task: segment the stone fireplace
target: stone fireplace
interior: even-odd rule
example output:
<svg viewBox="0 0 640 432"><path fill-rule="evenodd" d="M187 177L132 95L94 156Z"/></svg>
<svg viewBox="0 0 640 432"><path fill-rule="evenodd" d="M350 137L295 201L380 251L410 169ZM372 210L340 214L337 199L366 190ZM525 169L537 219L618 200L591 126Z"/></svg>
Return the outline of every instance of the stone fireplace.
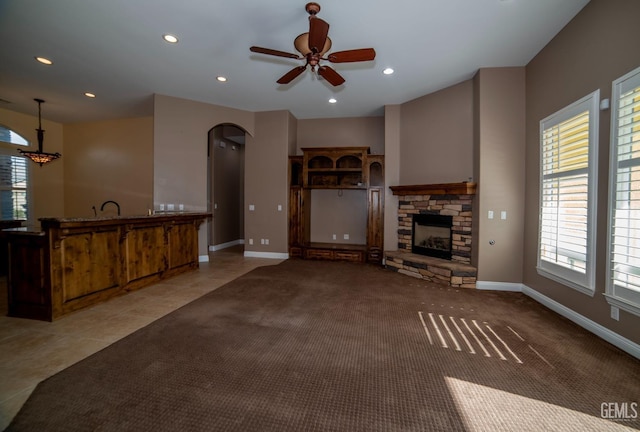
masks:
<svg viewBox="0 0 640 432"><path fill-rule="evenodd" d="M398 217L398 251L385 251L385 266L390 269L419 278L458 287L475 288L477 269L471 265L472 241L472 205L476 187L475 183L462 183L404 186L391 186L393 193L399 196Z"/></svg>

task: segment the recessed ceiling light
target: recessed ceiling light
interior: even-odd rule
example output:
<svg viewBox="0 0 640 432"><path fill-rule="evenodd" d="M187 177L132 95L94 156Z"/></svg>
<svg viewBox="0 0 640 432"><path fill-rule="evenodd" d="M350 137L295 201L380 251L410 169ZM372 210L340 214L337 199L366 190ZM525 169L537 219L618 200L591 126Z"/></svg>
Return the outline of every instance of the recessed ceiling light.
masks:
<svg viewBox="0 0 640 432"><path fill-rule="evenodd" d="M163 38L166 42L171 43L173 44L178 43L178 39L176 36L169 34L165 34L164 33Z"/></svg>
<svg viewBox="0 0 640 432"><path fill-rule="evenodd" d="M52 65L53 62L49 59L42 57L40 57L36 56L35 59L39 62L46 65Z"/></svg>
<svg viewBox="0 0 640 432"><path fill-rule="evenodd" d="M223 76L217 76L216 79L220 82L226 82L227 80L227 78Z"/></svg>
<svg viewBox="0 0 640 432"><path fill-rule="evenodd" d="M388 75L395 73L393 72L395 71L391 68L387 68L383 70L383 74Z"/></svg>
<svg viewBox="0 0 640 432"><path fill-rule="evenodd" d="M86 92L83 94L87 97L91 98L95 98L96 96L96 95L90 92Z"/></svg>
<svg viewBox="0 0 640 432"><path fill-rule="evenodd" d="M338 101L334 98L330 98L328 101L329 103L334 104Z"/></svg>

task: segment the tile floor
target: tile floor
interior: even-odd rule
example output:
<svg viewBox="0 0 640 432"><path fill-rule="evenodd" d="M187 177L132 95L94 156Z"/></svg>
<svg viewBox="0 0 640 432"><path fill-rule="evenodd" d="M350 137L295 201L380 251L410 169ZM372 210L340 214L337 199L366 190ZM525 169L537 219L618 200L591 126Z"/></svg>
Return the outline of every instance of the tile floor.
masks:
<svg viewBox="0 0 640 432"><path fill-rule="evenodd" d="M7 303L6 280L0 285L0 431L5 429L39 382L92 354L159 318L257 267L278 264L281 260L257 258L244 258L240 246L210 253L209 263L200 263L199 270L183 274L95 306L72 313L53 322L47 322L6 317Z"/></svg>

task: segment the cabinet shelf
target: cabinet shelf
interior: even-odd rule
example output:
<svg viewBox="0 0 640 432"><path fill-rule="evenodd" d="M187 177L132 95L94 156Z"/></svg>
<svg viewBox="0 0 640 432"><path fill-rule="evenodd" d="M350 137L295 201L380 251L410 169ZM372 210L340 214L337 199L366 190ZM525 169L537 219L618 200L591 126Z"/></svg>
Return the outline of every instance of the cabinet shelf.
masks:
<svg viewBox="0 0 640 432"><path fill-rule="evenodd" d="M312 173L360 173L362 172L362 168L308 168L307 172Z"/></svg>

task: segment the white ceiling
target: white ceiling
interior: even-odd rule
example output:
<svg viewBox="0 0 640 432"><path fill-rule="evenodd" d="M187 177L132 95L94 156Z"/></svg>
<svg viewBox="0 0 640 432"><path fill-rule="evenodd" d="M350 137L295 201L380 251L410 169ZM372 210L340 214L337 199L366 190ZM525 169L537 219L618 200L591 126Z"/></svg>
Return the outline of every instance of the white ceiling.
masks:
<svg viewBox="0 0 640 432"><path fill-rule="evenodd" d="M251 53L248 48L253 45L294 53L293 39L309 29L306 0L55 0L0 0L0 100L0 108L37 115L36 97L47 101L42 107L43 118L64 123L152 115L152 95L156 93L251 111L288 110L299 119L382 115L384 105L402 103L471 78L480 67L524 66L587 4L589 0L395 0L391 1L319 0L322 9L318 15L330 24L329 36L333 42L332 52L373 46L378 55L373 62L329 64L345 78L347 83L335 88L308 70L289 85L276 85L276 79L303 61ZM166 33L176 34L181 41L175 45L166 44L161 37ZM47 67L33 60L36 55L50 58L55 64ZM388 77L381 72L389 66L397 71ZM224 75L229 81L220 84L214 77ZM98 96L90 100L82 94L88 91ZM332 105L327 102L331 96L339 101Z"/></svg>

